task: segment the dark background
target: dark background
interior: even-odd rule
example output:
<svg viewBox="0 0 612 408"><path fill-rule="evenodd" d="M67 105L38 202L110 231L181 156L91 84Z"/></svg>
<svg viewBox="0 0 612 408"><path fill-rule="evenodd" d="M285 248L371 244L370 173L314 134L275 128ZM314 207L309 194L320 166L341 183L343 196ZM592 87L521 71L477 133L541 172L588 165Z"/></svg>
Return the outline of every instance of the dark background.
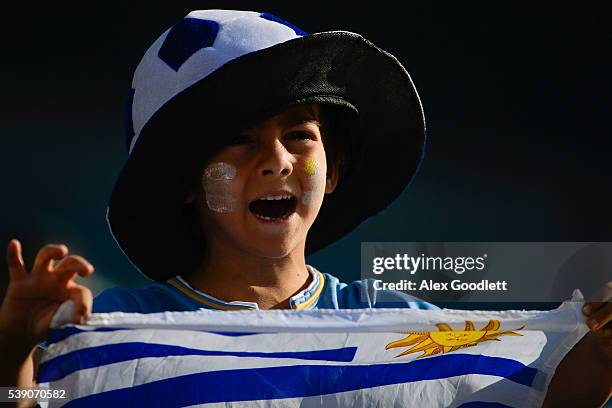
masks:
<svg viewBox="0 0 612 408"><path fill-rule="evenodd" d="M360 241L612 241L611 136L611 13L595 6L516 4L460 5L455 2L444 5L378 1L362 8L351 2L200 2L158 4L68 7L25 5L3 10L0 116L1 123L0 168L2 187L0 234L4 246L12 236L21 239L29 266L38 248L48 242L62 242L94 263L97 272L90 285L95 293L111 285L137 286L145 282L114 243L105 225L105 203L125 157L123 111L133 72L149 44L192 9L231 8L271 12L309 32L341 29L357 32L395 55L411 73L424 105L428 129L428 145L425 160L413 185L383 214L365 223L349 236L310 258L312 264L347 281L359 278ZM0 282L6 281L6 267L1 268ZM381 182L389 176L381 170Z"/></svg>

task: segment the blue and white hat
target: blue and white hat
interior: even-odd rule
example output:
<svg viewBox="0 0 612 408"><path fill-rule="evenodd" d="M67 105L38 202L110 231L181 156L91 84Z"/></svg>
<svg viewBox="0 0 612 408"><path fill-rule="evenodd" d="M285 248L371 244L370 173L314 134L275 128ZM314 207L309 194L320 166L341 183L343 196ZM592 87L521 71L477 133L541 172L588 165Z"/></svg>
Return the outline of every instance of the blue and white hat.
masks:
<svg viewBox="0 0 612 408"><path fill-rule="evenodd" d="M296 105L315 103L337 106L344 126L337 127L347 134L340 135L350 154L351 170L343 177L334 193L326 197L320 212L307 240L307 254L313 253L347 234L363 221L387 207L408 185L421 160L425 136L422 107L409 75L397 59L357 34L341 31L308 34L289 23L270 14L247 11L202 10L192 12L164 33L149 47L136 70L126 108L126 131L129 156L112 192L107 211L107 218L112 233L122 250L139 270L154 280L163 280L186 271L178 269L174 260L178 257L195 266L201 251L194 239L194 223L186 218L184 199L206 162L236 134L250 125Z"/></svg>

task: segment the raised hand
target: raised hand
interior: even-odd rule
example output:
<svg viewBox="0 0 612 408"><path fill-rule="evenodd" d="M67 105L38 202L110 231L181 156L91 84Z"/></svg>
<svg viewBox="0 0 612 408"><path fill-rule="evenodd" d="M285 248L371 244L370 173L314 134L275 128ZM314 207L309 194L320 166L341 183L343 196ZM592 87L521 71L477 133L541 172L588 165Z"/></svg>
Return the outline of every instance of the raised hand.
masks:
<svg viewBox="0 0 612 408"><path fill-rule="evenodd" d="M601 354L600 358L608 361L612 373L612 282L608 282L600 291L587 301L583 307L583 313L587 318L587 324L591 330L594 339L593 343L599 350ZM612 384L609 385L612 389Z"/></svg>
<svg viewBox="0 0 612 408"><path fill-rule="evenodd" d="M77 275L88 276L93 273L94 269L90 263L78 255L68 255L68 248L64 245L48 244L38 251L33 267L29 273L23 261L20 241L11 239L7 249L7 260L10 278L9 284L4 298L0 307L0 333L10 337L24 342L26 346L32 346L43 340L47 332L51 320L58 307L66 300L71 299L75 304L73 319L74 323L83 323L91 312L92 302L92 294L89 289L74 282L73 278Z"/></svg>
<svg viewBox="0 0 612 408"><path fill-rule="evenodd" d="M566 356L557 368L549 386L547 395L543 407L571 406L590 407L602 407L612 395L612 282L608 282L601 290L584 304L582 311L586 317L590 332L582 338Z"/></svg>

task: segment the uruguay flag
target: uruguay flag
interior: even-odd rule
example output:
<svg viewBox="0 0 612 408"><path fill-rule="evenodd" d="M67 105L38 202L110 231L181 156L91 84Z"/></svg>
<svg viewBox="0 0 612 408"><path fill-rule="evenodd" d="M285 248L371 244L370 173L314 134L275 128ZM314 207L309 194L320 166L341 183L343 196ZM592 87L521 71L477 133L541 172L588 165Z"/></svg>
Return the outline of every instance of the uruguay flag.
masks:
<svg viewBox="0 0 612 408"><path fill-rule="evenodd" d="M582 300L575 297L553 311L470 311L450 310L432 311L404 309L229 311L170 312L146 315L118 313L92 315L87 324L62 326L51 331L49 345L42 358L38 380L42 387L66 390L66 399L49 400L48 406L86 407L152 406L263 407L528 407L541 405L555 368L570 349L588 330L581 312Z"/></svg>

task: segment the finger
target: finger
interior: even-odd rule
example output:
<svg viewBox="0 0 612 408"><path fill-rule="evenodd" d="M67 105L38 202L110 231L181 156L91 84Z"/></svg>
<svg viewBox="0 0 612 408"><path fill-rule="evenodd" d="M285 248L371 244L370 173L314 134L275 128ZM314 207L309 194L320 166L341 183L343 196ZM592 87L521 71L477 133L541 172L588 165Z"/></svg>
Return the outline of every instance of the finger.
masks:
<svg viewBox="0 0 612 408"><path fill-rule="evenodd" d="M43 247L37 254L32 271L33 274L36 274L44 272L49 271L53 260L59 260L65 257L68 253L68 248L64 245L48 244Z"/></svg>
<svg viewBox="0 0 612 408"><path fill-rule="evenodd" d="M587 321L587 324L591 330L599 330L607 324L612 320L612 302L603 303L603 307L599 308L599 309L592 313Z"/></svg>
<svg viewBox="0 0 612 408"><path fill-rule="evenodd" d="M612 301L612 281L605 284L596 294L589 298L583 307L583 313L587 316L591 315L595 311L604 306L604 302L608 302Z"/></svg>
<svg viewBox="0 0 612 408"><path fill-rule="evenodd" d="M76 284L68 289L69 297L74 303L74 309L73 322L80 324L84 324L91 313L93 300L92 292L86 287L81 285Z"/></svg>
<svg viewBox="0 0 612 408"><path fill-rule="evenodd" d="M9 274L11 280L15 280L25 278L27 274L21 251L21 244L17 239L12 239L9 243L7 249L7 259Z"/></svg>
<svg viewBox="0 0 612 408"><path fill-rule="evenodd" d="M76 272L80 276L85 277L90 275L94 272L94 267L86 260L82 257L77 255L72 255L62 259L54 268L52 272L62 279L71 279Z"/></svg>

